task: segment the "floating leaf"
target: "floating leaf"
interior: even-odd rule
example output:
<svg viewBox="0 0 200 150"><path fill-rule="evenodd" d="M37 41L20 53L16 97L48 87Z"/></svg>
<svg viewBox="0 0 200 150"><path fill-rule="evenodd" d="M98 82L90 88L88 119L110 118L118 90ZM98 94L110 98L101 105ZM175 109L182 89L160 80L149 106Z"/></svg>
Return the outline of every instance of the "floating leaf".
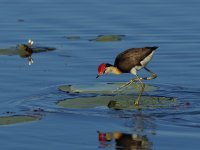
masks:
<svg viewBox="0 0 200 150"><path fill-rule="evenodd" d="M74 93L82 93L105 94L114 94L119 93L126 94L135 93L139 93L140 87L135 84L129 86L120 90L121 91L117 91L115 90L124 84L124 83L109 83L105 84L91 85L84 86L78 85L80 86L63 85L58 87L58 89L65 92ZM145 88L145 92L157 91L157 87L149 85L146 85ZM115 91L117 92L114 92Z"/></svg>
<svg viewBox="0 0 200 150"><path fill-rule="evenodd" d="M0 49L0 55L10 55L8 56L14 55L18 55L18 52L16 48L2 48L4 49Z"/></svg>
<svg viewBox="0 0 200 150"><path fill-rule="evenodd" d="M119 41L123 39L125 36L126 35L99 35L97 38L89 40L91 41L104 42L106 42Z"/></svg>
<svg viewBox="0 0 200 150"><path fill-rule="evenodd" d="M88 108L92 108L99 107L103 106L115 109L138 109L138 106L136 106L135 107L134 102L137 98L137 96L127 95L116 95L114 96L103 96L89 97L85 97L69 99L64 100L57 102L57 105L60 106L67 108L73 108L77 109ZM176 105L176 100L175 98L161 97L143 96L142 95L139 108L144 108L142 109L149 108L163 108L170 107Z"/></svg>
<svg viewBox="0 0 200 150"><path fill-rule="evenodd" d="M32 47L33 53L47 52L56 50L56 48L52 47Z"/></svg>
<svg viewBox="0 0 200 150"><path fill-rule="evenodd" d="M80 36L68 36L64 37L67 38L67 39L72 41L75 40L79 40L80 38Z"/></svg>
<svg viewBox="0 0 200 150"><path fill-rule="evenodd" d="M10 55L8 56L15 55L20 55L19 51L19 47L21 44L19 46L15 47L8 48L4 48L0 49L0 55ZM57 48L49 47L32 47L33 53L35 53L46 52L55 50ZM24 53L23 50L22 52Z"/></svg>
<svg viewBox="0 0 200 150"><path fill-rule="evenodd" d="M7 125L21 123L36 121L40 120L41 118L38 116L34 116L20 115L16 115L12 116L1 116L0 119L0 125Z"/></svg>

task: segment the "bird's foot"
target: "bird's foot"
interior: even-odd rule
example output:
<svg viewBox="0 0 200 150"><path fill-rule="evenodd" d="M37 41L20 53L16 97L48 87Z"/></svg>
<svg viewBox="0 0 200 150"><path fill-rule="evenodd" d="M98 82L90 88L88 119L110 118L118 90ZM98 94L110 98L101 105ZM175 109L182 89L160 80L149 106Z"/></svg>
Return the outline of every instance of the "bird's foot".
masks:
<svg viewBox="0 0 200 150"><path fill-rule="evenodd" d="M133 86L133 89L138 89L139 87L139 85L135 83Z"/></svg>
<svg viewBox="0 0 200 150"><path fill-rule="evenodd" d="M132 84L133 81L132 80L128 82L118 88L117 87L117 91L128 86Z"/></svg>
<svg viewBox="0 0 200 150"><path fill-rule="evenodd" d="M138 107L140 105L138 100L137 99L134 103L134 106Z"/></svg>

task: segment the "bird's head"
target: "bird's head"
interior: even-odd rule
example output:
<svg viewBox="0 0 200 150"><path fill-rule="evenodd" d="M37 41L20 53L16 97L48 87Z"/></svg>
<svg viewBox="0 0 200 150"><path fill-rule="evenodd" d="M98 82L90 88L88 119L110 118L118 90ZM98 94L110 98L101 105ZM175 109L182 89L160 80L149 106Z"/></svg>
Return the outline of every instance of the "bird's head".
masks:
<svg viewBox="0 0 200 150"><path fill-rule="evenodd" d="M105 73L107 73L107 71L106 71L108 67L112 66L112 65L107 63L103 63L99 65L98 68L98 73L96 78L97 78Z"/></svg>

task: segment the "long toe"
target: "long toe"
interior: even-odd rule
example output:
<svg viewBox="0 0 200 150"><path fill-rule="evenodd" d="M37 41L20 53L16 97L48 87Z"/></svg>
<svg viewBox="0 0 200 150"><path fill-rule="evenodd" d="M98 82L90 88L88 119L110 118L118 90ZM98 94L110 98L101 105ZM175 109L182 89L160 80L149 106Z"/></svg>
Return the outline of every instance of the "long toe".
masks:
<svg viewBox="0 0 200 150"><path fill-rule="evenodd" d="M139 100L137 100L134 102L134 106L139 106Z"/></svg>
<svg viewBox="0 0 200 150"><path fill-rule="evenodd" d="M133 89L139 89L139 85L135 83L134 85L133 83Z"/></svg>

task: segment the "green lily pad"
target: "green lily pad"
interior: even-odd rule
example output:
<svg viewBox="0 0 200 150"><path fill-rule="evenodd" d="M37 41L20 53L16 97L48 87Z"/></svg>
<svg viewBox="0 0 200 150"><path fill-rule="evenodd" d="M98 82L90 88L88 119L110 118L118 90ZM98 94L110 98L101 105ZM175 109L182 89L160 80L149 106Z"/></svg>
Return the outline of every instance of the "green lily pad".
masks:
<svg viewBox="0 0 200 150"><path fill-rule="evenodd" d="M64 100L57 102L57 105L63 107L68 108L79 109L94 108L103 106L115 109L127 109L131 110L134 109L138 109L138 107L143 109L148 108L152 109L153 108L165 108L170 107L176 105L176 99L174 98L162 97L142 96L141 100L140 101L140 106L136 106L135 107L134 102L137 98L137 96L127 95L116 95L114 96L105 96L89 97L85 97L69 99Z"/></svg>
<svg viewBox="0 0 200 150"><path fill-rule="evenodd" d="M52 47L34 47L32 48L33 52L34 53L47 52L56 50L56 48Z"/></svg>
<svg viewBox="0 0 200 150"><path fill-rule="evenodd" d="M37 121L41 119L41 117L37 116L20 115L15 115L13 116L1 116L0 119L0 125L9 125L13 124L22 123L28 122Z"/></svg>
<svg viewBox="0 0 200 150"><path fill-rule="evenodd" d="M65 36L65 38L72 41L77 40L81 39L80 38L80 36L75 36L71 35L73 36Z"/></svg>
<svg viewBox="0 0 200 150"><path fill-rule="evenodd" d="M19 51L20 45L16 47L6 48L4 48L0 49L0 55L10 55L8 56L16 55L20 55ZM33 53L35 53L46 52L55 50L57 48L49 47L32 47Z"/></svg>
<svg viewBox="0 0 200 150"><path fill-rule="evenodd" d="M123 39L125 36L126 35L101 35L97 36L97 38L89 40L91 41L104 42L106 42L119 41Z"/></svg>
<svg viewBox="0 0 200 150"><path fill-rule="evenodd" d="M18 52L16 48L11 48L13 47L9 48L4 48L0 49L0 55L10 55L8 56L14 55L18 55Z"/></svg>
<svg viewBox="0 0 200 150"><path fill-rule="evenodd" d="M63 85L58 87L59 90L70 93L80 93L101 94L114 94L118 93L125 94L135 93L139 93L140 89L141 88L137 85L139 84L134 84L120 90L121 91L117 91L115 90L124 84L124 83L108 83L106 84L102 84L86 86L80 85L79 86ZM144 91L147 92L156 91L157 89L157 87L150 85L146 85Z"/></svg>

